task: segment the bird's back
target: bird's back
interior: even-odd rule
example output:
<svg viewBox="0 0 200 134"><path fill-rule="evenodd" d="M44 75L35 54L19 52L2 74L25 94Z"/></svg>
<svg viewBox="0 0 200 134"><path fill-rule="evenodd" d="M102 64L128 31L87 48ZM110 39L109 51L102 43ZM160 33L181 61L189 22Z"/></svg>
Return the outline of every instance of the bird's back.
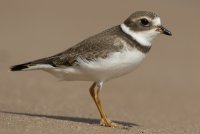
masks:
<svg viewBox="0 0 200 134"><path fill-rule="evenodd" d="M22 64L11 67L11 70L14 71L19 71L25 69L23 68L27 69L30 66L34 66L38 64L44 64L49 65L53 67L68 66L77 66L78 64L77 60L78 58L85 59L89 61L93 60L97 58L106 58L110 52L118 52L124 46L119 43L119 45L114 45L114 41L115 42L117 38L122 38L121 33L120 27L119 26L115 26L100 33L90 37L73 46L62 52L52 56L36 60Z"/></svg>

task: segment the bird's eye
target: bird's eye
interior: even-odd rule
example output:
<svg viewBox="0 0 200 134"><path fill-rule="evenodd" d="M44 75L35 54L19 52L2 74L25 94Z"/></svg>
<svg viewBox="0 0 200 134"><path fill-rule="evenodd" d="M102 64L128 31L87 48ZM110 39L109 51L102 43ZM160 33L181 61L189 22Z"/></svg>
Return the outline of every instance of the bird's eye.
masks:
<svg viewBox="0 0 200 134"><path fill-rule="evenodd" d="M149 21L146 19L144 18L140 20L142 25L145 26L149 26Z"/></svg>

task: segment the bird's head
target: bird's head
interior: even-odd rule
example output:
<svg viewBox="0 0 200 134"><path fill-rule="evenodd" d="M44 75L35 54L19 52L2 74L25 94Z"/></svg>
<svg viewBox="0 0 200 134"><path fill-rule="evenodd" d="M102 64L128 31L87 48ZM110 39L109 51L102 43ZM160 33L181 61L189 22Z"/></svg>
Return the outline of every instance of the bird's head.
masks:
<svg viewBox="0 0 200 134"><path fill-rule="evenodd" d="M125 20L123 24L121 24L121 27L124 32L129 35L141 44L144 45L151 45L152 40L158 35L160 34L164 34L170 36L172 35L172 33L164 27L162 26L160 17L155 14L155 13L147 11L137 11L131 15Z"/></svg>

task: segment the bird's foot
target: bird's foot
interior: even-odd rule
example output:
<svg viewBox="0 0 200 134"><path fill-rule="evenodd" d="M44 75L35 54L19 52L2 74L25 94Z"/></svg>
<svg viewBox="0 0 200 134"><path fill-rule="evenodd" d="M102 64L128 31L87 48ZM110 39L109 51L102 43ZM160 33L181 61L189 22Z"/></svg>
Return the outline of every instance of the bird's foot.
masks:
<svg viewBox="0 0 200 134"><path fill-rule="evenodd" d="M112 122L110 119L106 118L107 119L101 119L100 124L102 126L114 128L120 128L127 129L127 127L117 123Z"/></svg>

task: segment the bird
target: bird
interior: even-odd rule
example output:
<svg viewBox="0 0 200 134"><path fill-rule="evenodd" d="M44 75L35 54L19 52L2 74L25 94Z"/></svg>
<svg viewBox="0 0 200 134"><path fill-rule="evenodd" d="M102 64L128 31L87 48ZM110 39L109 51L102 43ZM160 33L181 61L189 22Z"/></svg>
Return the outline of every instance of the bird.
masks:
<svg viewBox="0 0 200 134"><path fill-rule="evenodd" d="M21 71L38 70L42 70L51 74L61 80L68 81L89 81L94 82L89 89L90 94L92 98L95 103L100 115L100 125L107 127L117 128L123 126L110 120L107 115L102 105L100 98L100 92L102 89L104 83L110 80L130 73L136 69L141 63L145 58L149 52L152 46L152 42L157 35L164 34L170 36L173 34L168 30L161 24L161 20L159 16L153 12L149 11L136 11L129 16L123 23L119 24L87 38L78 43L55 55L12 66L10 67L10 71Z"/></svg>

